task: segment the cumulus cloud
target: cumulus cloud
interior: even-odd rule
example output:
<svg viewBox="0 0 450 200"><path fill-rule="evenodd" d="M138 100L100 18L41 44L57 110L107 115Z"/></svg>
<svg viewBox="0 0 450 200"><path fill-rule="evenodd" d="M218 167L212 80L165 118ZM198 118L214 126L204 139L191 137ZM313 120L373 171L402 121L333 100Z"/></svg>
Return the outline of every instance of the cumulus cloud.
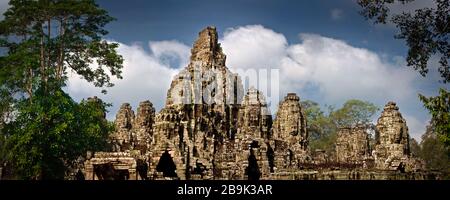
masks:
<svg viewBox="0 0 450 200"><path fill-rule="evenodd" d="M288 44L284 35L259 25L251 25L227 30L221 43L227 56L227 66L233 69L262 69L267 68L280 70L280 95L284 95L289 92L297 92L302 99L309 99L323 103L339 106L347 100L353 98L371 101L381 107L388 101L396 101L400 107L417 108L422 106L412 99L417 99L417 90L413 84L418 77L417 73L404 66L403 58L393 58L373 52L367 49L352 46L343 41L314 34L299 34L299 43ZM421 133L425 126L426 120L421 121L417 118L409 117L411 125L410 129L415 138L419 138ZM409 114L408 109L402 112Z"/></svg>
<svg viewBox="0 0 450 200"><path fill-rule="evenodd" d="M227 66L232 69L269 68L275 66L279 66L282 57L286 54L287 42L286 38L281 34L274 32L273 30L267 29L260 25L254 25L248 26L227 29L224 34L224 38L220 41L225 53L227 56Z"/></svg>
<svg viewBox="0 0 450 200"><path fill-rule="evenodd" d="M401 100L413 94L412 83L416 75L404 67L393 64L379 55L366 49L354 47L343 41L321 36L316 34L300 34L300 43L288 45L284 35L258 25L252 25L229 30L224 34L224 38L221 42L227 57L227 65L231 68L280 68L281 90L285 92L292 91L300 91L308 86L313 86L324 97L331 102L341 101L350 98L386 99Z"/></svg>
<svg viewBox="0 0 450 200"><path fill-rule="evenodd" d="M393 58L373 52L367 49L352 46L343 41L314 34L300 34L298 43L289 44L284 35L259 25L250 25L227 29L220 41L227 57L227 66L234 72L251 69L279 69L279 81L277 81L280 91L280 100L287 92L297 92L302 99L310 99L320 103L339 106L348 99L354 98L371 101L381 107L388 101L392 100L397 102L408 122L412 136L419 140L427 121L415 116L411 109L419 110L421 106L417 99L417 89L412 82L417 81L418 74L404 66L403 58ZM95 88L75 75L71 76L67 89L77 100L95 95L114 105L108 117L111 120L122 102L130 102L135 109L139 102L148 99L152 101L158 110L164 105L167 91L173 77L181 68L187 65L190 53L190 47L176 41L149 41L150 53L138 45L132 45L120 44L118 51L124 58L123 80L112 79L116 86L109 89L107 95L100 94L100 89ZM272 112L276 111L277 102L273 102L271 108Z"/></svg>
<svg viewBox="0 0 450 200"><path fill-rule="evenodd" d="M190 48L187 46L183 44L176 41L150 41L149 44L151 50L154 56L164 64L171 67L172 68L179 68L184 67L188 64L189 60L190 52Z"/></svg>
<svg viewBox="0 0 450 200"><path fill-rule="evenodd" d="M402 66L396 66L387 61L383 60L379 55L366 49L353 47L342 41L313 34L301 34L300 36L302 43L291 45L287 50L287 56L282 59L284 61L280 67L290 78L286 79L287 83L292 82L302 85L310 83L317 85L319 92L332 102L344 100L344 98L364 98L375 99L386 98L396 100L401 100L411 95L413 91L412 84L415 75Z"/></svg>
<svg viewBox="0 0 450 200"><path fill-rule="evenodd" d="M135 110L140 101L150 100L158 110L164 105L167 91L169 87L172 77L176 74L179 63L174 66L170 66L162 60L162 55L170 55L182 61L187 59L186 57L189 53L187 45L174 41L163 41L159 42L149 42L151 53L149 53L140 46L136 44L130 45L119 43L118 53L122 55L124 59L124 66L122 75L123 79L112 78L112 82L116 85L108 90L108 94L104 95L100 93L100 89L94 87L76 74L71 73L66 90L77 100L93 96L98 96L107 102L114 103L107 117L109 119L113 119L118 109L122 103L129 102Z"/></svg>

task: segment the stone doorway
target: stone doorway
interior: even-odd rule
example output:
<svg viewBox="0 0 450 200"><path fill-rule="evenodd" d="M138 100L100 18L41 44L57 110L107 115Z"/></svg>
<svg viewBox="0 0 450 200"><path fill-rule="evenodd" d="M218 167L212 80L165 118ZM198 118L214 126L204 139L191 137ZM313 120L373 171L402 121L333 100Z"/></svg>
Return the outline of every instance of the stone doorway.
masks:
<svg viewBox="0 0 450 200"><path fill-rule="evenodd" d="M248 178L248 180L259 180L261 175L261 174L258 163L253 151L251 150L250 149L250 154L248 158L248 166L246 169L246 174Z"/></svg>
<svg viewBox="0 0 450 200"><path fill-rule="evenodd" d="M129 170L125 169L115 169L113 164L111 163L107 163L103 164L98 164L93 166L94 168L94 172L98 180L127 180L131 177L130 176Z"/></svg>
<svg viewBox="0 0 450 200"><path fill-rule="evenodd" d="M90 157L85 163L85 174L84 176L86 180L136 180L143 179L136 172L137 165L136 164L136 159L132 157L129 153L123 152L96 152L93 157Z"/></svg>
<svg viewBox="0 0 450 200"><path fill-rule="evenodd" d="M157 165L156 170L158 172L162 172L164 177L177 177L176 170L176 166L169 152L166 150L161 156Z"/></svg>

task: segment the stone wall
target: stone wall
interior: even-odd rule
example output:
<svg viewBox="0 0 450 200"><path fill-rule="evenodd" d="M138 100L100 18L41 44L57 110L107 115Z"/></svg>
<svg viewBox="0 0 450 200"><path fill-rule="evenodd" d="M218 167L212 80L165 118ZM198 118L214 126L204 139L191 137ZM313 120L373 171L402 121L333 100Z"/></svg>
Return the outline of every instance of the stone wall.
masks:
<svg viewBox="0 0 450 200"><path fill-rule="evenodd" d="M300 97L293 93L288 93L279 104L276 117L273 121L263 94L252 86L245 95L240 77L225 66L226 57L218 41L218 35L215 27L208 27L201 31L192 48L190 63L174 77L167 94L166 105L156 114L151 101L140 102L136 116L129 103L123 104L117 114L115 122L116 130L111 135L110 142L113 146L113 152L96 152L85 161L85 176L89 179L103 179L113 177L132 179L250 179L426 179L426 175L417 172L420 168L416 159L411 158L409 151L409 138L407 126L394 102L388 102L377 124L377 142L374 153L368 145L368 136L363 127L341 128L338 134L335 160L320 150L311 153L308 149L308 137L306 116L300 104ZM101 175L101 171L116 175ZM367 164L376 162L376 167Z"/></svg>
<svg viewBox="0 0 450 200"><path fill-rule="evenodd" d="M365 129L365 127L361 126L351 127L340 128L337 134L336 145L336 161L340 163L346 163L363 164L371 155L369 144L369 137Z"/></svg>

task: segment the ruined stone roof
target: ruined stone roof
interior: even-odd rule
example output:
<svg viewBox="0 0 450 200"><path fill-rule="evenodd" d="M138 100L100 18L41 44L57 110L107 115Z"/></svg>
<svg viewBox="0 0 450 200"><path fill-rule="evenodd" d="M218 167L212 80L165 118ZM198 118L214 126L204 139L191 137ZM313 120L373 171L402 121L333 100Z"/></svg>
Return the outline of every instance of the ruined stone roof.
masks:
<svg viewBox="0 0 450 200"><path fill-rule="evenodd" d="M409 137L405 119L401 115L395 102L387 102L377 124L377 143L373 152L365 127L360 124L350 127L340 128L337 135L335 152L327 155L324 150L316 150L311 153L308 144L307 118L300 103L300 97L295 93L288 93L279 104L275 120L273 122L263 93L251 86L244 97L241 77L229 71L225 65L225 56L218 42L218 35L215 27L207 27L201 31L191 50L191 59L188 66L175 76L167 93L166 105L157 115L150 100L140 103L135 116L130 104L126 103L120 107L115 122L116 130L111 136L114 152L97 153L88 157L87 165L91 171L89 177L94 177L93 165L109 163L135 171L138 164L146 163L148 168L140 168L143 172L139 176L144 179L149 175L154 179L164 178L164 173L158 169L161 163L168 162L177 170L171 170L170 177L178 177L182 179L246 179L249 170L260 170L262 178L298 177L298 173L309 166L332 169L334 160L341 164L337 167L352 169L356 167L368 169L374 167L384 170L396 170L406 164L414 167L414 162L409 157ZM231 94L235 94L232 100L227 99ZM212 89L206 86L217 86Z"/></svg>
<svg viewBox="0 0 450 200"><path fill-rule="evenodd" d="M299 101L300 99L297 95L296 93L288 93L286 97L284 99L285 101L290 100Z"/></svg>
<svg viewBox="0 0 450 200"><path fill-rule="evenodd" d="M208 68L220 66L221 67L225 67L225 61L226 57L222 50L221 46L218 42L218 35L215 27L209 26L204 29L199 33L199 37L195 42L191 51L191 62L200 61L205 63Z"/></svg>
<svg viewBox="0 0 450 200"><path fill-rule="evenodd" d="M244 101L241 103L244 105L267 105L264 95L258 90L254 87L253 86L249 88L245 97L244 96Z"/></svg>
<svg viewBox="0 0 450 200"><path fill-rule="evenodd" d="M129 103L123 103L120 108L116 116L115 125L116 123L116 129L120 130L121 129L131 129L134 119L135 116L131 106Z"/></svg>

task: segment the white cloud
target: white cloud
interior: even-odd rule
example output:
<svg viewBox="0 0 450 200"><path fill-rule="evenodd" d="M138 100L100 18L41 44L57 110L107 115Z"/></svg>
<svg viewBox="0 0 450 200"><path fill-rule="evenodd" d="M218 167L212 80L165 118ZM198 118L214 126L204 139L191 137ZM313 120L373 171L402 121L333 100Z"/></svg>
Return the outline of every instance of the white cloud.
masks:
<svg viewBox="0 0 450 200"><path fill-rule="evenodd" d="M338 20L342 18L343 16L343 11L341 9L335 8L336 9L332 9L330 12L330 16L332 20Z"/></svg>
<svg viewBox="0 0 450 200"><path fill-rule="evenodd" d="M224 38L220 41L225 53L227 56L227 66L232 69L237 68L245 69L252 68L269 68L280 65L281 60L279 59L286 54L287 42L286 38L281 34L274 32L273 30L267 29L260 25L253 25L236 28L227 29L224 34Z"/></svg>
<svg viewBox="0 0 450 200"><path fill-rule="evenodd" d="M317 87L319 93L331 102L342 101L350 98L383 99L401 100L410 96L413 91L411 82L417 77L415 73L402 66L398 66L387 61L377 54L366 49L354 47L342 41L313 34L300 34L301 43L287 45L284 35L258 25L252 25L229 30L224 34L224 38L221 42L227 57L227 66L234 68L278 68L281 72L280 76L282 81L280 87L283 92L304 90L307 85Z"/></svg>
<svg viewBox="0 0 450 200"><path fill-rule="evenodd" d="M303 43L291 45L288 49L288 55L282 59L286 61L280 66L292 79L284 79L289 82L293 82L305 84L312 83L318 86L320 92L328 99L332 102L350 98L368 98L373 99L386 98L396 100L401 100L411 95L412 89L412 82L415 75L402 66L396 66L384 60L377 54L366 49L353 47L342 41L313 34L302 34L300 37Z"/></svg>
<svg viewBox="0 0 450 200"><path fill-rule="evenodd" d="M421 135L425 133L427 124L428 124L428 121L422 121L413 116L407 115L402 116L405 118L408 128L411 139L412 138L416 139L416 141L421 141Z"/></svg>
<svg viewBox="0 0 450 200"><path fill-rule="evenodd" d="M184 67L188 64L190 55L190 48L187 46L183 44L176 41L150 41L149 44L151 50L153 54L158 60L162 61L165 65L169 65L172 68L179 68Z"/></svg>
<svg viewBox="0 0 450 200"><path fill-rule="evenodd" d="M388 60L389 56L379 54L363 48L354 47L343 41L314 34L299 34L300 43L287 44L285 36L259 25L251 25L227 30L221 43L227 56L227 66L236 69L243 68L247 69L256 68L275 68L280 69L280 95L284 95L288 92L297 92L302 99L309 99L328 104L339 106L347 100L353 98L371 101L382 108L387 101L396 101L399 106L405 108L402 113L412 115L416 114L417 110L421 110L421 105L417 100L417 88L414 84L419 77L416 72L405 66L403 58L394 57ZM426 125L426 120L409 117L410 130L415 138L419 138Z"/></svg>
<svg viewBox="0 0 450 200"><path fill-rule="evenodd" d="M146 52L143 48L138 45L133 45L119 44L118 53L122 55L124 59L124 66L122 75L124 78L119 80L115 78L111 79L115 86L108 89L108 94L104 95L100 93L100 89L94 87L83 79L74 74L70 77L67 90L77 101L91 96L98 96L107 102L114 103L108 114L108 119L113 119L118 109L122 103L128 102L136 109L139 101L150 100L158 110L164 105L166 97L166 93L171 81L177 70L164 63L160 59L162 54L169 52L175 52L176 55L187 55L189 52L182 52L189 49L186 45L173 41L163 41L161 42L150 42L150 49L153 53ZM186 60L184 57L179 60ZM175 51L174 47L178 47Z"/></svg>
<svg viewBox="0 0 450 200"><path fill-rule="evenodd" d="M288 44L284 35L259 25L250 25L226 30L221 41L224 52L227 56L227 65L231 70L236 72L240 69L280 69L280 100L288 92L297 92L302 99L307 99L339 106L345 101L351 98L369 100L381 107L387 102L393 100L402 108L402 113L407 116L408 124L412 136L419 140L427 121L415 115L421 107L417 99L417 89L413 84L417 79L417 73L404 66L404 62L396 62L397 57L390 61L384 55L380 55L367 49L352 46L343 41L314 34L299 34L300 43ZM79 78L73 77L69 80L68 90L77 100L95 95L99 96L106 101L115 104L107 118L112 119L120 105L125 102L132 103L134 110L139 102L148 99L153 102L158 110L164 105L167 91L173 77L177 72L179 67L186 67L190 54L189 47L176 41L150 41L150 54L137 45L130 45L120 44L118 51L124 58L123 80L112 79L116 86L108 90L108 94L104 96L99 93L100 89L94 87ZM178 61L174 64L167 60L174 59Z"/></svg>

